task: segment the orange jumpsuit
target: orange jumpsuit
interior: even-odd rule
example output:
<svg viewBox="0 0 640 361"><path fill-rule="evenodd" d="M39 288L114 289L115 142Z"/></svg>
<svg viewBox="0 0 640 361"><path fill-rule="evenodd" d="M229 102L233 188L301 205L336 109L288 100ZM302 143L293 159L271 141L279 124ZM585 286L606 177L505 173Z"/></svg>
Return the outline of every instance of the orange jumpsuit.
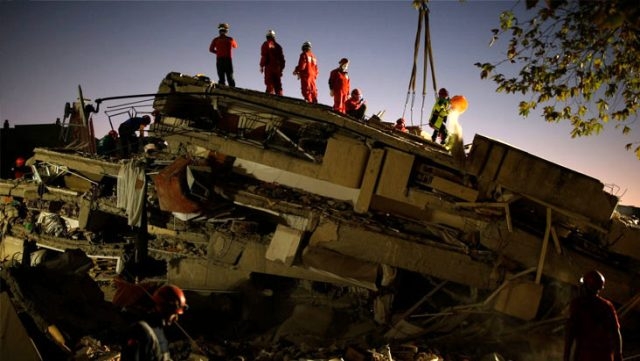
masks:
<svg viewBox="0 0 640 361"><path fill-rule="evenodd" d="M317 60L311 50L301 52L298 64L293 72L299 76L301 83L301 92L304 99L310 103L318 103L318 95L316 83L318 72Z"/></svg>
<svg viewBox="0 0 640 361"><path fill-rule="evenodd" d="M345 104L350 95L350 81L348 76L348 72L344 71L343 72L341 68L337 68L331 71L329 79L329 87L333 93L334 102L333 109L339 112L344 113L346 112Z"/></svg>
<svg viewBox="0 0 640 361"><path fill-rule="evenodd" d="M267 93L272 94L283 95L282 84L281 79L284 67L285 67L285 60L282 48L274 39L269 39L263 43L261 47L261 55L260 66L264 73L264 79Z"/></svg>

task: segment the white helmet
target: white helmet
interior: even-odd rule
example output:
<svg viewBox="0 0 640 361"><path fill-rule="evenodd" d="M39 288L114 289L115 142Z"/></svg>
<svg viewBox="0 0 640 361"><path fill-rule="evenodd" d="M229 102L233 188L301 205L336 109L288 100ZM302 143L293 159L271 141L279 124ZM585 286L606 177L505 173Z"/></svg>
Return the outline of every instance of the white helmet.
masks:
<svg viewBox="0 0 640 361"><path fill-rule="evenodd" d="M302 50L306 49L304 48L308 48L310 49L312 47L311 42L307 41L305 41L302 45Z"/></svg>
<svg viewBox="0 0 640 361"><path fill-rule="evenodd" d="M275 38L275 31L271 29L269 29L266 34L266 37L270 37Z"/></svg>

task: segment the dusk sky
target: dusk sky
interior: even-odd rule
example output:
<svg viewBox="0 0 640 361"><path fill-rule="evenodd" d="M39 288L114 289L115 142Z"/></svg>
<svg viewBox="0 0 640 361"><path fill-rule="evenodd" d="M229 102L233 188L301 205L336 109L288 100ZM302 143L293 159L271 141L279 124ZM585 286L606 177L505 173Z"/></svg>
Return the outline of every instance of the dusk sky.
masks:
<svg viewBox="0 0 640 361"><path fill-rule="evenodd" d="M162 78L172 71L193 75L203 73L216 81L215 56L207 51L211 39L216 36L218 23L225 22L231 25L229 34L239 43L234 55L236 87L264 91L263 78L259 71L259 50L268 29L274 29L278 42L283 46L287 63L283 79L285 96L301 98L299 81L292 75L303 41L310 41L319 65L319 103L332 104L327 83L329 73L343 56L350 60L349 72L352 86L361 89L367 101L368 116L385 109L384 121L392 122L404 113L408 124L420 125L422 96L422 48L413 110L405 103L413 59L413 50L419 14L408 0L380 1L299 1L139 1L0 1L0 120L8 119L11 125L53 122L62 117L65 103L77 100L79 84L86 98L93 100L113 96L155 93ZM432 45L438 87L446 87L452 95L465 95L470 105L460 119L465 143L471 143L475 134L480 134L509 144L537 156L598 179L604 183L606 190L621 197L620 204L640 206L640 161L623 145L640 138L636 132L625 136L610 123L599 136L571 139L569 124L547 123L534 113L525 119L518 115L517 103L528 98L496 93L494 83L480 78L475 62L489 62L503 57L506 38L489 48L491 29L498 27L499 12L515 7L522 11L523 4L510 1L450 1L429 2ZM104 103L93 117L98 138L107 133L110 123L103 110L114 103ZM428 132L427 120L435 97L429 73L422 123ZM114 127L127 118L114 119Z"/></svg>

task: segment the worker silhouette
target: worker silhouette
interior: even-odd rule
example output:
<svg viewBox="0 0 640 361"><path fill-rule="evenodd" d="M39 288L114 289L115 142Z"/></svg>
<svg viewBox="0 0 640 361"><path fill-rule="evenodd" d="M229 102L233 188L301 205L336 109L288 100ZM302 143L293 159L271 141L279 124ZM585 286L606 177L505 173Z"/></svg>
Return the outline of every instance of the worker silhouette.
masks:
<svg viewBox="0 0 640 361"><path fill-rule="evenodd" d="M120 124L118 131L120 138L121 152L122 158L127 158L132 154L137 153L140 147L141 140L144 136L144 128L151 123L151 118L148 114L141 117L133 117ZM138 131L140 135L139 137L134 133Z"/></svg>
<svg viewBox="0 0 640 361"><path fill-rule="evenodd" d="M448 90L442 87L438 92L438 97L432 109L429 124L434 130L431 138L434 143L439 136L440 138L440 143L444 145L448 134L446 124L450 108L450 102Z"/></svg>
<svg viewBox="0 0 640 361"><path fill-rule="evenodd" d="M620 332L620 326L616 311L611 302L598 294L604 288L605 280L603 275L597 270L593 270L586 273L580 280L580 295L573 300L570 305L570 314L566 327L564 351L564 361L622 361L622 338Z"/></svg>
<svg viewBox="0 0 640 361"><path fill-rule="evenodd" d="M216 54L216 68L219 79L218 83L224 85L226 81L230 87L235 87L235 82L233 73L232 52L232 48L237 48L238 46L237 42L231 37L227 36L230 26L226 23L222 23L218 25L219 36L213 39L208 50L212 53Z"/></svg>
<svg viewBox="0 0 640 361"><path fill-rule="evenodd" d="M269 94L283 95L282 82L281 80L285 66L285 59L281 45L276 42L274 30L268 30L266 34L266 40L261 47L260 72L264 74L264 80L266 87L265 92Z"/></svg>

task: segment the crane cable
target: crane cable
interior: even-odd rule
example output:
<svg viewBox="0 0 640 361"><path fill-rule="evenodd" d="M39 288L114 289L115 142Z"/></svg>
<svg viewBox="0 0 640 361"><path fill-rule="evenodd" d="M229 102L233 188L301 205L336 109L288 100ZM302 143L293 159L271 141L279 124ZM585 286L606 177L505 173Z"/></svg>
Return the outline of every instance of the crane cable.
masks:
<svg viewBox="0 0 640 361"><path fill-rule="evenodd" d="M430 37L429 18L429 10L426 4L429 0L414 0L414 5L419 11L419 18L414 47L414 56L411 77L410 79L402 117L405 117L407 105L411 95L411 125L413 125L413 108L415 100L415 87L418 57L418 53L420 46L420 40L423 24L425 28L424 43L425 43L423 55L423 83L422 100L420 120L420 129L423 125L424 102L426 97L426 78L429 65L431 68L432 82L434 93L437 93L437 86L435 74L435 70L433 57Z"/></svg>

